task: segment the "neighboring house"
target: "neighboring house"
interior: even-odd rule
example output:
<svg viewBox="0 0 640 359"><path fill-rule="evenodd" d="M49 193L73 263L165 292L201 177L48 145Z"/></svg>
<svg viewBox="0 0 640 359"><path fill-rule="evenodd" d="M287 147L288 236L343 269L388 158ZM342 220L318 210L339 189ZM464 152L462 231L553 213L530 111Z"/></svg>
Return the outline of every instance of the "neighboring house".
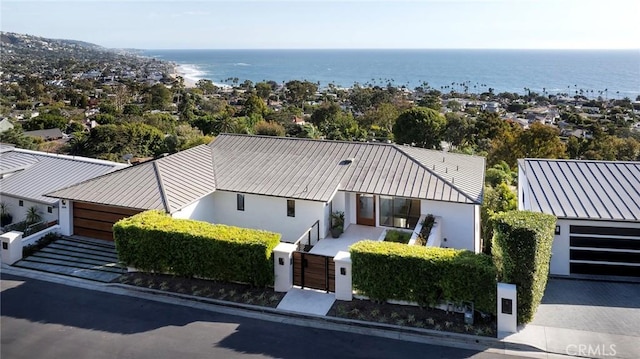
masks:
<svg viewBox="0 0 640 359"><path fill-rule="evenodd" d="M35 206L41 216L43 221L50 222L58 221L59 205L58 199L43 196L47 193L112 171L127 166L117 163L87 158L59 155L29 150L19 149L9 145L1 144L0 149L0 201L7 204L14 223L25 220L28 209Z"/></svg>
<svg viewBox="0 0 640 359"><path fill-rule="evenodd" d="M14 128L14 125L8 119L4 118L5 119L0 120L0 133L7 131Z"/></svg>
<svg viewBox="0 0 640 359"><path fill-rule="evenodd" d="M52 128L54 129L49 129L29 131L25 131L24 134L25 136L36 137L40 138L45 141L49 141L56 140L63 138L64 134L62 132L59 128Z"/></svg>
<svg viewBox="0 0 640 359"><path fill-rule="evenodd" d="M525 159L519 161L518 193L519 209L554 214L558 219L550 267L551 274L562 275L583 274L640 276L640 162Z"/></svg>
<svg viewBox="0 0 640 359"><path fill-rule="evenodd" d="M119 218L148 209L160 209L176 217L279 232L284 242L294 242L318 221L320 231L319 238L325 238L329 231L331 211L345 212L345 226L352 224L413 229L422 215L431 214L442 217L443 246L480 251L480 206L482 202L485 158L390 144L314 140L277 137L222 134L209 145L201 145L175 154L101 176L49 194L72 202L60 222L66 234L79 233L105 239L112 239L111 225Z"/></svg>

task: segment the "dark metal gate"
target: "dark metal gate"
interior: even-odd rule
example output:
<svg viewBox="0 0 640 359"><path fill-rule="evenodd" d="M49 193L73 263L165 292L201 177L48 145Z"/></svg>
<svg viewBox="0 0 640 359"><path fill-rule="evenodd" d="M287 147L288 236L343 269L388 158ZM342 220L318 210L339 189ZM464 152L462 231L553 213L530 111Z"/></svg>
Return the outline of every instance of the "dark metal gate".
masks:
<svg viewBox="0 0 640 359"><path fill-rule="evenodd" d="M332 257L308 253L296 250L293 254L293 280L294 284L303 288L310 288L322 290L329 292L335 292L335 264Z"/></svg>

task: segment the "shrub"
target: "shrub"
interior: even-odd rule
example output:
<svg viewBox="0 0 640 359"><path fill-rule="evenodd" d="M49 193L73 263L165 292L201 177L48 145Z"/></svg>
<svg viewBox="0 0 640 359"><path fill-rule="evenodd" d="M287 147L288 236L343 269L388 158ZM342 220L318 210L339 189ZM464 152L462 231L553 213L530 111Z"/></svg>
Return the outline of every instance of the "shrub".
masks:
<svg viewBox="0 0 640 359"><path fill-rule="evenodd" d="M517 286L518 323L523 324L531 321L543 296L547 280L556 220L554 216L546 214L526 211L513 211L496 214L492 218L494 225L494 235L492 251L493 259L498 271L499 279L503 282L512 283Z"/></svg>
<svg viewBox="0 0 640 359"><path fill-rule="evenodd" d="M360 241L350 247L353 270L353 287L374 300L384 301L389 299L413 301L422 306L436 305L444 300L460 303L464 301L473 301L477 310L489 313L496 313L496 270L488 256L481 254L475 254L469 251L446 248L408 246L396 243L373 241Z"/></svg>
<svg viewBox="0 0 640 359"><path fill-rule="evenodd" d="M258 286L273 284L273 270L272 251L280 240L280 234L264 231L212 224L193 220L175 219L159 211L148 211L121 220L114 225L114 237L119 260L127 265L146 271L173 273L177 275L191 277L195 276L219 280L243 282Z"/></svg>
<svg viewBox="0 0 640 359"><path fill-rule="evenodd" d="M397 243L408 244L411 237L411 233L406 232L397 230L387 230L384 240L384 241L389 242L393 242Z"/></svg>
<svg viewBox="0 0 640 359"><path fill-rule="evenodd" d="M23 258L27 257L31 255L52 243L62 238L62 236L56 233L48 233L38 240L33 244L22 247L22 254Z"/></svg>

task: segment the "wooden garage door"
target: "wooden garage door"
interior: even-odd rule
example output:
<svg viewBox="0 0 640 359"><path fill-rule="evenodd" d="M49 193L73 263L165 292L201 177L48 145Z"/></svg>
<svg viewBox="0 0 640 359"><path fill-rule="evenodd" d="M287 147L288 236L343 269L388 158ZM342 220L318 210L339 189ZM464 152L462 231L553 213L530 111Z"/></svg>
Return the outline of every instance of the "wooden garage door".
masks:
<svg viewBox="0 0 640 359"><path fill-rule="evenodd" d="M141 212L140 210L123 208L94 204L79 202L73 202L73 218L74 234L87 237L113 241L113 224L119 220L136 214Z"/></svg>
<svg viewBox="0 0 640 359"><path fill-rule="evenodd" d="M572 274L612 275L617 276L633 276L640 277L640 228L603 227L595 226L586 226L570 225L570 270Z"/></svg>

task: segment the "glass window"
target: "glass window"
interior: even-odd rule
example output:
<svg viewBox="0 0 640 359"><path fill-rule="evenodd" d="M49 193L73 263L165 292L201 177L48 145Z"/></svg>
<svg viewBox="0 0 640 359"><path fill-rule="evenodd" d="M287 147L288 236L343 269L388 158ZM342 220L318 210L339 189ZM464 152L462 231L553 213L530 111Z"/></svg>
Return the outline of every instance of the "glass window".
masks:
<svg viewBox="0 0 640 359"><path fill-rule="evenodd" d="M420 201L411 199L380 196L380 225L389 227L408 228L415 228L415 227L420 216Z"/></svg>
<svg viewBox="0 0 640 359"><path fill-rule="evenodd" d="M245 210L244 195L242 194L237 194L237 210L239 211L243 211Z"/></svg>
<svg viewBox="0 0 640 359"><path fill-rule="evenodd" d="M48 213L52 213L53 212L53 208L49 206L48 208L47 206L47 211Z"/></svg>
<svg viewBox="0 0 640 359"><path fill-rule="evenodd" d="M290 217L295 217L295 201L293 200L287 200L287 216Z"/></svg>
<svg viewBox="0 0 640 359"><path fill-rule="evenodd" d="M23 200L19 200L19 205L20 207L24 206L24 204Z"/></svg>

